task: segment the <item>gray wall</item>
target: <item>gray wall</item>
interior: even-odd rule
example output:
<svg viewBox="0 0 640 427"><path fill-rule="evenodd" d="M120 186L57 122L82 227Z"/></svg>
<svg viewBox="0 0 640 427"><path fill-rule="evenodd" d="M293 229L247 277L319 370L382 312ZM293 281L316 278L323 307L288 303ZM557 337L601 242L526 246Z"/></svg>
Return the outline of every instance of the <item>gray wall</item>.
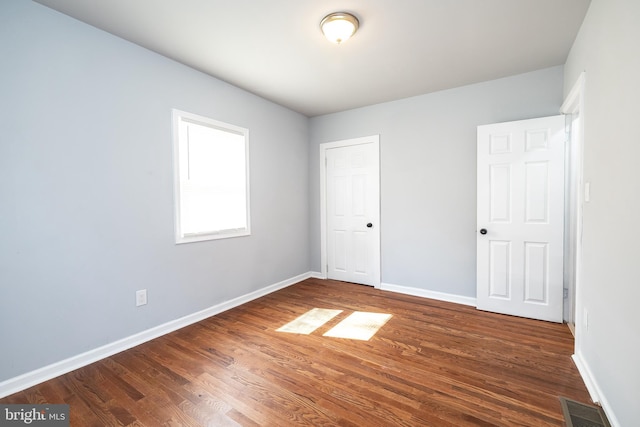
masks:
<svg viewBox="0 0 640 427"><path fill-rule="evenodd" d="M0 12L0 246L0 381L97 347L308 271L308 119L302 116L30 1L1 1ZM250 129L252 236L175 246L173 231L171 108L178 108ZM135 289L148 288L149 305L135 308Z"/></svg>
<svg viewBox="0 0 640 427"><path fill-rule="evenodd" d="M381 162L382 282L475 298L476 238L476 126L483 124L556 115L562 102L562 66L425 95L310 119L310 182L311 269L320 272L319 165L319 143L376 134L380 134Z"/></svg>
<svg viewBox="0 0 640 427"><path fill-rule="evenodd" d="M640 311L638 307L640 296L639 250L640 234L640 134L638 127L640 87L640 4L637 0L593 0L567 61L565 69L565 93L569 91L582 71L586 71L584 119L585 131L584 177L591 185L591 201L584 206L582 281L579 286L578 296L576 352L592 375L607 408L617 419L621 426L638 425L640 388ZM583 311L588 310L589 328L584 325Z"/></svg>

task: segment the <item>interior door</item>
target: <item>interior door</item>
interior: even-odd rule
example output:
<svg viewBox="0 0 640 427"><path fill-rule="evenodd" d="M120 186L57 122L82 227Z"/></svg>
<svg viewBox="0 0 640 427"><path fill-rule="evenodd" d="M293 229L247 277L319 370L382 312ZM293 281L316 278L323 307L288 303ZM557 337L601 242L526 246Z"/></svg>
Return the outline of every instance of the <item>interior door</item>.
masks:
<svg viewBox="0 0 640 427"><path fill-rule="evenodd" d="M477 136L477 186L477 309L557 322L562 322L563 306L564 159L565 145L564 115L544 118L479 126Z"/></svg>
<svg viewBox="0 0 640 427"><path fill-rule="evenodd" d="M325 161L326 193L326 265L328 278L379 287L380 277L380 249L379 156L377 137L353 140L324 145Z"/></svg>

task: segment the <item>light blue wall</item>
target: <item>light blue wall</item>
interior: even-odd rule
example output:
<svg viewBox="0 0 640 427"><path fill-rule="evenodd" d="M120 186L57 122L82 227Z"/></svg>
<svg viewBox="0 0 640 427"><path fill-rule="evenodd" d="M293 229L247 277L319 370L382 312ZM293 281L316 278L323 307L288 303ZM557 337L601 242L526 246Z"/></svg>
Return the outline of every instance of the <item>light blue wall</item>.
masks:
<svg viewBox="0 0 640 427"><path fill-rule="evenodd" d="M381 198L382 282L475 298L476 238L476 129L478 125L559 114L562 97L563 71L561 66L525 74L329 115L312 118L310 129L310 198L311 208L310 263L313 270L320 271L319 166L319 143L380 134L381 160Z"/></svg>
<svg viewBox="0 0 640 427"><path fill-rule="evenodd" d="M620 426L637 426L640 418L640 311L637 306L640 299L640 226L640 132L638 128L640 112L640 4L637 0L593 0L568 58L565 68L565 93L569 92L582 71L586 71L584 107L584 180L590 183L591 192L590 202L584 204L583 221L583 263L577 297L576 353L590 376L608 414ZM588 329L584 321L585 309L588 313Z"/></svg>
<svg viewBox="0 0 640 427"><path fill-rule="evenodd" d="M75 355L308 271L308 118L32 2L3 0L0 4L0 252L0 381ZM252 236L182 245L174 245L171 116L173 107L250 129ZM135 308L135 289L148 288L148 306Z"/></svg>

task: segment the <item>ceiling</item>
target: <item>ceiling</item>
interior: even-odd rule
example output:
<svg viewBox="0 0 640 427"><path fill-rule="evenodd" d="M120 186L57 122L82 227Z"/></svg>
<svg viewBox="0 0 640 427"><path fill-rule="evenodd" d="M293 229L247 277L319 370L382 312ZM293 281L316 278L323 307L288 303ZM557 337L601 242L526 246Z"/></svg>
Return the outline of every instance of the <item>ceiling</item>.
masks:
<svg viewBox="0 0 640 427"><path fill-rule="evenodd" d="M275 0L36 0L42 4L310 117L413 96L564 64L591 0ZM329 43L320 32L319 23L324 16L334 11L349 11L360 19L360 29L353 38L340 45Z"/></svg>

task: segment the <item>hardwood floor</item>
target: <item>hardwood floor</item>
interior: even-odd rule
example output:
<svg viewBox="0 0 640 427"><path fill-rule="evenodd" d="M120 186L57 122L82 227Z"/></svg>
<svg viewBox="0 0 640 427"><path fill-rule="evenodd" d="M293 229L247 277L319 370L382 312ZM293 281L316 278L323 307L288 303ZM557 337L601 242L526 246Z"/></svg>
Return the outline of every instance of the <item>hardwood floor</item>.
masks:
<svg viewBox="0 0 640 427"><path fill-rule="evenodd" d="M310 279L8 397L0 399L0 403L69 403L72 426L286 426L293 425L336 426L563 426L559 395L590 404L588 393L571 359L573 338L567 326L478 311L471 307L376 290L369 287L325 280ZM324 333L356 310L392 314L392 318L368 341L323 337ZM308 336L275 331L315 307L344 311Z"/></svg>

